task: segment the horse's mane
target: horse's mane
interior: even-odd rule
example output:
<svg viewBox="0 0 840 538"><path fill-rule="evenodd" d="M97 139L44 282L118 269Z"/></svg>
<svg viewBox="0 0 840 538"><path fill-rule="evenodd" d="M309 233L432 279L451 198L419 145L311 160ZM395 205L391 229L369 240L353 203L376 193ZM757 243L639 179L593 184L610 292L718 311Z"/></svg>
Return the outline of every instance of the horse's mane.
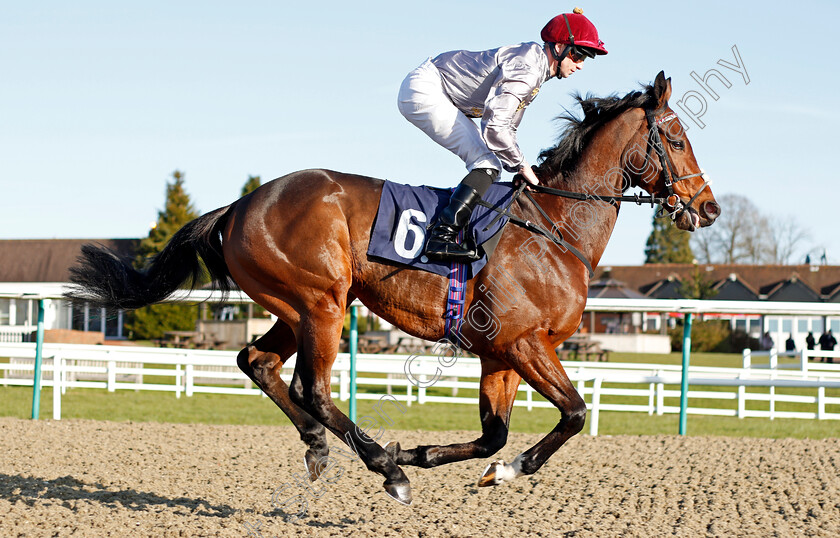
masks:
<svg viewBox="0 0 840 538"><path fill-rule="evenodd" d="M595 132L608 122L629 109L651 107L657 103L652 85L645 85L642 91L633 91L622 97L614 95L601 98L588 95L584 98L579 94L572 95L580 105L584 115L581 119L568 111L555 119L567 123L560 136L556 146L542 151L539 157L538 175L544 178L562 176L567 184L572 185L577 183L577 178L572 173L576 167L582 154Z"/></svg>

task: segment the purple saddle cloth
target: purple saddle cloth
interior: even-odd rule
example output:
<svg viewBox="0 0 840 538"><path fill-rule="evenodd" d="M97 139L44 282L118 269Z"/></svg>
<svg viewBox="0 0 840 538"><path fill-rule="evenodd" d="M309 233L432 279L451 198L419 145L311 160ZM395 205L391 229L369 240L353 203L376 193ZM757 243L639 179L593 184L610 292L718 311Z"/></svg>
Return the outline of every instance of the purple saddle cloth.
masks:
<svg viewBox="0 0 840 538"><path fill-rule="evenodd" d="M427 227L433 222L448 202L452 190L399 184L386 181L383 187L378 210L373 227L368 251L368 255L448 277L451 270L451 263L428 260L422 253L426 240ZM499 213L479 204L473 212L470 223L463 233L469 233L482 254L482 258L466 266L468 280L474 277L485 265L497 242L499 234L508 220L507 216L500 218L489 229L484 230ZM482 199L495 209L504 210L514 193L513 184L508 182L493 183Z"/></svg>

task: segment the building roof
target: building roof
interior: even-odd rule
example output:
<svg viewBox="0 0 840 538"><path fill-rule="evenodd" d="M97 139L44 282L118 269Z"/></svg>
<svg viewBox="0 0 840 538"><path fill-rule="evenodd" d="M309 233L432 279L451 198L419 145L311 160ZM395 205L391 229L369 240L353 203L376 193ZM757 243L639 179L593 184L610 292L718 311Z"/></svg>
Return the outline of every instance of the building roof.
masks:
<svg viewBox="0 0 840 538"><path fill-rule="evenodd" d="M593 283L600 280L611 279L619 281L625 286L651 298L662 298L663 292L669 299L678 288L679 282L692 278L697 270L720 294L714 299L737 299L799 301L838 301L840 297L840 266L820 265L763 265L647 264L639 266L606 266L597 268Z"/></svg>
<svg viewBox="0 0 840 538"><path fill-rule="evenodd" d="M123 257L133 258L140 239L33 239L31 240L0 240L0 282L69 282L69 268L74 265L81 252L82 245L91 243L104 245Z"/></svg>
<svg viewBox="0 0 840 538"><path fill-rule="evenodd" d="M603 279L590 282L588 293L588 298L644 298L644 295L627 287L620 281L613 279Z"/></svg>

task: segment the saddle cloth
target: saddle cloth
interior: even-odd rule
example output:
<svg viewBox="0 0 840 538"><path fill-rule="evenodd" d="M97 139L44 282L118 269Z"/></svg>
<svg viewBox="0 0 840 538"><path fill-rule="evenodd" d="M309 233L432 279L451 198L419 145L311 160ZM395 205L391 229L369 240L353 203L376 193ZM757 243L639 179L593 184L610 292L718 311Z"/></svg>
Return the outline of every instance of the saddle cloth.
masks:
<svg viewBox="0 0 840 538"><path fill-rule="evenodd" d="M447 204L452 190L406 185L386 181L383 187L378 210L371 234L368 255L448 277L451 270L451 263L446 261L440 262L428 260L422 253L426 242L427 228ZM508 217L501 217L488 231L483 229L499 214L492 209L479 205L473 212L470 223L463 234L471 233L476 245L483 246L480 250L482 258L466 266L467 279L472 278L484 267L498 240L498 236L507 222ZM511 182L498 182L493 184L483 197L484 201L496 209L504 210L515 191Z"/></svg>

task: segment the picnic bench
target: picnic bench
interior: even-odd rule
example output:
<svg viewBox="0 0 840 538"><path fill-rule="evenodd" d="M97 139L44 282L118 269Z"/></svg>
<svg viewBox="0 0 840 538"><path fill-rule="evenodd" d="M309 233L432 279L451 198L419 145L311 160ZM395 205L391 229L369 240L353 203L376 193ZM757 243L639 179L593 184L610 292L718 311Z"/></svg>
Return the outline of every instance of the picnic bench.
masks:
<svg viewBox="0 0 840 538"><path fill-rule="evenodd" d="M586 335L573 335L555 350L559 360L572 360L606 362L609 360L609 350L602 349L599 342Z"/></svg>
<svg viewBox="0 0 840 538"><path fill-rule="evenodd" d="M215 339L212 335L208 335L195 331L168 331L164 333L164 338L153 340L158 347L188 349L219 349L225 347L226 341Z"/></svg>

